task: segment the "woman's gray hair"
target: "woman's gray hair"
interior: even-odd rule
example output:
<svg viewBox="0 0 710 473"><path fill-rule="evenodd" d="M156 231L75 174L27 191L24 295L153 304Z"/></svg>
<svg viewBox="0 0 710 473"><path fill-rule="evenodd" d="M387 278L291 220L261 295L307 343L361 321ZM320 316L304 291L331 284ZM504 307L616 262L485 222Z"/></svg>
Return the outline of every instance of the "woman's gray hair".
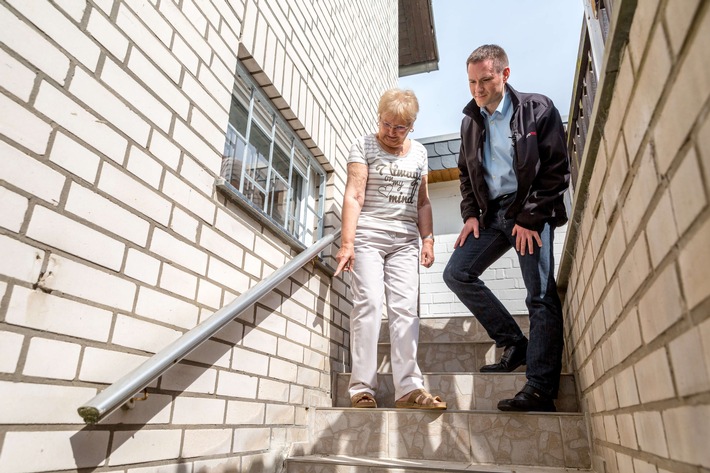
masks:
<svg viewBox="0 0 710 473"><path fill-rule="evenodd" d="M418 101L413 91L395 88L385 91L381 96L378 107L378 114L381 118L384 115L391 115L405 122L409 125L413 124L416 119L419 109Z"/></svg>

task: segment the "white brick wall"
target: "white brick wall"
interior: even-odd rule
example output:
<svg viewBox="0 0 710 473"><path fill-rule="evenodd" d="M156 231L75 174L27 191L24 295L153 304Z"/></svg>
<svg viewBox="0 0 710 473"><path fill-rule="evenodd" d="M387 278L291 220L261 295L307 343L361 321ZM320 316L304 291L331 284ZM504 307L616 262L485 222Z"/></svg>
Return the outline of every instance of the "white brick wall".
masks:
<svg viewBox="0 0 710 473"><path fill-rule="evenodd" d="M0 188L0 205L3 209L3 211L0 215L0 227L5 228L11 231L18 232L25 218L25 214L28 207L28 199L5 188Z"/></svg>
<svg viewBox="0 0 710 473"><path fill-rule="evenodd" d="M77 373L81 349L79 344L34 337L30 340L30 344L22 373L27 376L42 377L58 379L70 380L74 379Z"/></svg>
<svg viewBox="0 0 710 473"><path fill-rule="evenodd" d="M11 472L41 472L56 469L66 469L89 468L106 465L105 452L108 447L110 433L105 431L88 431L63 430L59 431L13 431L7 433L0 454L0 470Z"/></svg>
<svg viewBox="0 0 710 473"><path fill-rule="evenodd" d="M100 157L95 153L61 132L56 133L53 145L50 160L75 175L91 183L95 181L100 163Z"/></svg>
<svg viewBox="0 0 710 473"><path fill-rule="evenodd" d="M14 373L16 369L23 343L25 337L19 334L10 332L0 332L0 372L5 373Z"/></svg>
<svg viewBox="0 0 710 473"><path fill-rule="evenodd" d="M0 178L4 180L9 184L18 188L33 196L38 197L52 204L58 203L66 180L64 176L45 165L32 159L29 155L0 141L0 153L3 157L3 165L0 169Z"/></svg>
<svg viewBox="0 0 710 473"><path fill-rule="evenodd" d="M69 68L70 59L40 33L4 7L0 12L0 21L3 25L0 35L0 40L19 56L30 63L45 74L58 83L63 84Z"/></svg>
<svg viewBox="0 0 710 473"><path fill-rule="evenodd" d="M10 377L0 382L1 396L14 398L0 409L0 471L46 471L99 468L109 471L148 471L210 464L213 456L236 455L234 464L247 468L263 456L272 465L288 443L306 440L304 403L328 404L334 360L338 367L347 343L347 287L338 280L336 294L329 294L330 278L317 267L308 266L149 386L149 400L136 402L134 409L114 411L99 430L85 430L75 408L275 270L299 252L290 243L215 190L238 55L320 162L335 170L326 207L336 212L344 189L344 154L355 137L370 131L379 92L397 83L396 8L388 1L313 9L309 2L232 1L57 0L47 4L12 0L0 4L0 108L0 199L0 372ZM42 403L40 414L30 419L28 403ZM145 425L134 431L126 425Z"/></svg>
<svg viewBox="0 0 710 473"><path fill-rule="evenodd" d="M0 75L0 85L16 97L25 102L29 100L31 91L32 91L36 74L16 59L7 54L5 51L0 51L0 70L3 72Z"/></svg>
<svg viewBox="0 0 710 473"><path fill-rule="evenodd" d="M182 435L179 430L157 430L141 429L136 432L132 431L121 431L114 433L113 445L117 446L110 456L109 465L115 465L173 459L179 456Z"/></svg>

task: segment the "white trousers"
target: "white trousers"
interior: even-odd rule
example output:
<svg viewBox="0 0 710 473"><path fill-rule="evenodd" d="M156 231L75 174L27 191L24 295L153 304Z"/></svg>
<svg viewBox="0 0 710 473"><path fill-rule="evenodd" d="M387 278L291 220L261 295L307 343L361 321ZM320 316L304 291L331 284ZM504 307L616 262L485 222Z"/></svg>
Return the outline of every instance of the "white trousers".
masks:
<svg viewBox="0 0 710 473"><path fill-rule="evenodd" d="M391 346L391 360L396 400L413 390L423 387L423 378L417 362L417 348L419 332L418 304L419 284L419 256L418 237L394 232L357 229L354 247L355 259L352 275L352 287L353 308L350 320L352 365L349 392L351 397L359 393L368 392L374 395L377 388L377 348L382 314L383 296L386 297Z"/></svg>

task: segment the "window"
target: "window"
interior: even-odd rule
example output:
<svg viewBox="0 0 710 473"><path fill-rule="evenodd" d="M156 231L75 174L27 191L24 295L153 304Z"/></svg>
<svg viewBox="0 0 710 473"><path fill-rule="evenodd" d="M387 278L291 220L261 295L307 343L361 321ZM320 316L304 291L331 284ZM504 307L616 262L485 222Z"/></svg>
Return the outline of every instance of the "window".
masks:
<svg viewBox="0 0 710 473"><path fill-rule="evenodd" d="M226 133L221 173L224 180L222 187L242 201L248 203L248 207L307 246L321 236L325 195L325 171L310 153L242 67L238 65Z"/></svg>

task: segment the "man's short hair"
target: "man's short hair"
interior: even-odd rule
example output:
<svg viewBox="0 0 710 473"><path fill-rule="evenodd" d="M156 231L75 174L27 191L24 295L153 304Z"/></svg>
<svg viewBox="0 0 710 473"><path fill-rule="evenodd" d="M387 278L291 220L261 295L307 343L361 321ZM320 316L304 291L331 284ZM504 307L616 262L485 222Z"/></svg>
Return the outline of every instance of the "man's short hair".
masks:
<svg viewBox="0 0 710 473"><path fill-rule="evenodd" d="M502 72L504 68L508 67L508 56L503 48L494 44L483 45L474 50L469 56L466 62L466 68L469 64L478 63L489 59L493 61L493 65L497 72Z"/></svg>

